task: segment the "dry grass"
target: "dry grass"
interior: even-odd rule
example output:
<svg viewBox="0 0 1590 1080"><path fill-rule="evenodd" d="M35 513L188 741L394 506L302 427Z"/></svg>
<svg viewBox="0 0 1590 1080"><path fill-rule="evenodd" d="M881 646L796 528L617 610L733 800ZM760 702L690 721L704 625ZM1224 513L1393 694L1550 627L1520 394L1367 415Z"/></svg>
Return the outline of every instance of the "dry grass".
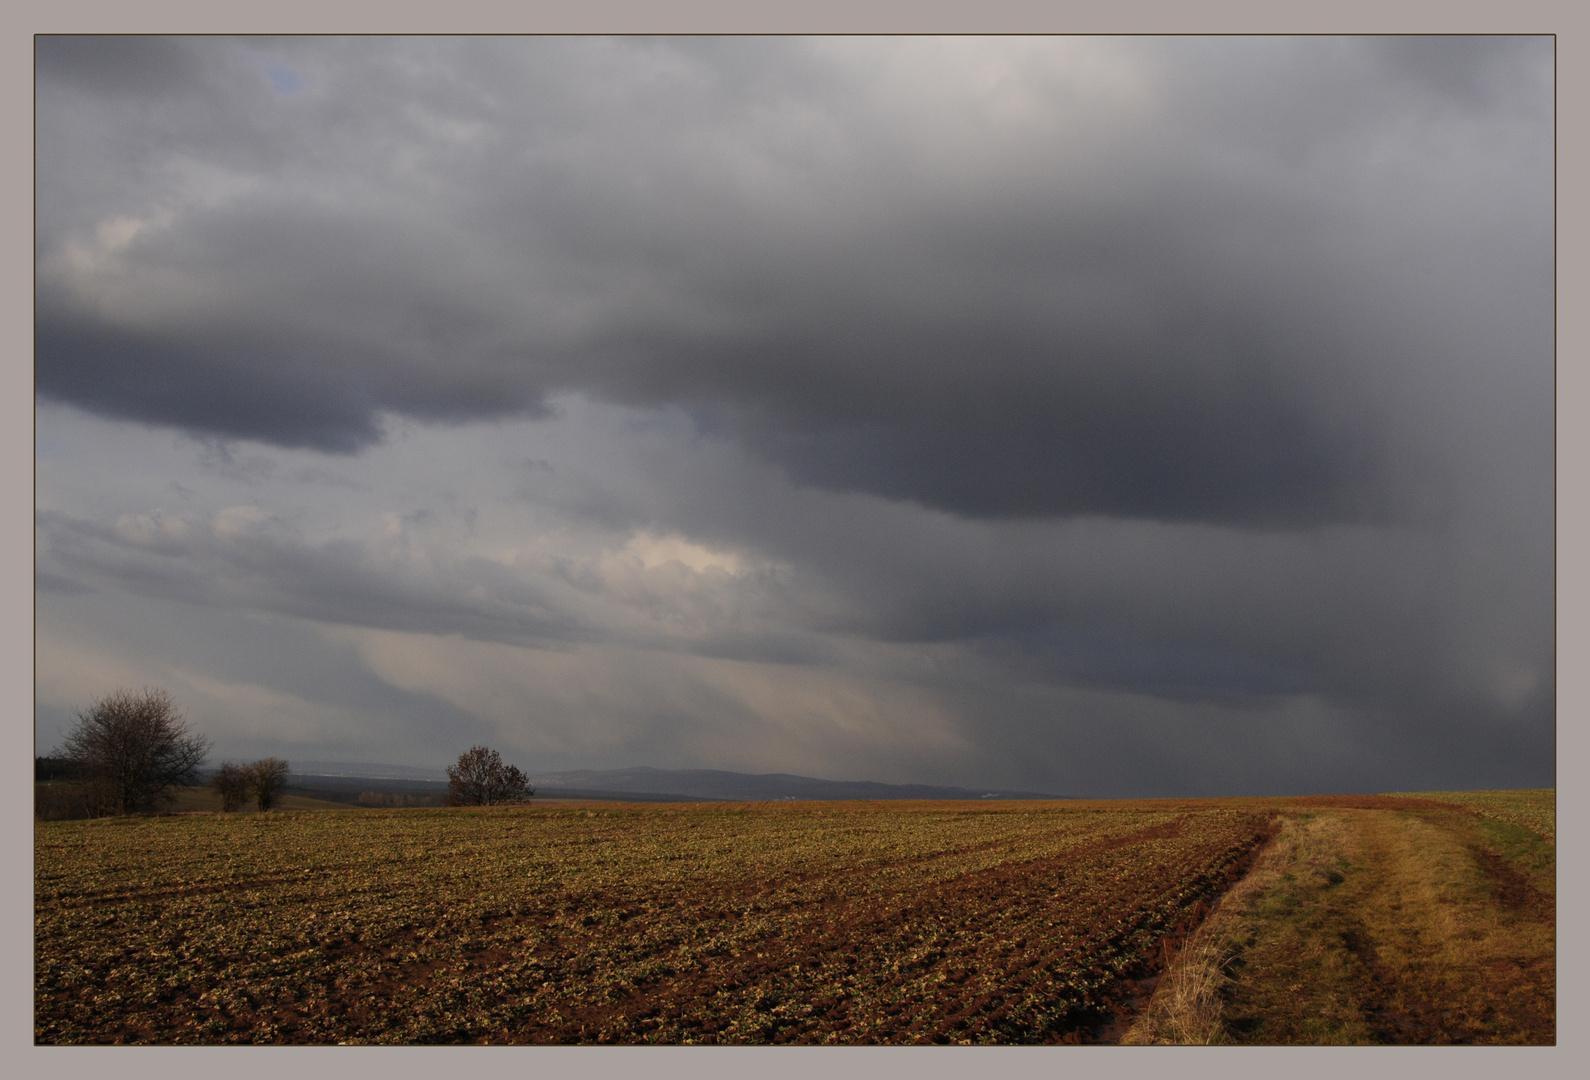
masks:
<svg viewBox="0 0 1590 1080"><path fill-rule="evenodd" d="M1555 838L1555 789L1521 789L1523 790L1417 793L1407 793L1409 798L1430 799L1461 805L1479 816L1508 823L1537 833L1552 843Z"/></svg>
<svg viewBox="0 0 1590 1080"><path fill-rule="evenodd" d="M1375 1043L1552 1043L1555 1039L1554 850L1549 840L1499 819L1488 820L1460 811L1341 808L1291 817L1247 878L1231 891L1166 974L1148 1008L1124 1041L1136 1043L1370 1044Z"/></svg>
<svg viewBox="0 0 1590 1080"><path fill-rule="evenodd" d="M1273 888L1298 859L1302 826L1297 818L1286 818L1249 873L1226 893L1168 966L1148 1006L1120 1042L1124 1045L1216 1045L1228 1042L1224 1026L1222 994L1229 980L1225 970L1239 951L1249 929L1242 913L1258 896Z"/></svg>

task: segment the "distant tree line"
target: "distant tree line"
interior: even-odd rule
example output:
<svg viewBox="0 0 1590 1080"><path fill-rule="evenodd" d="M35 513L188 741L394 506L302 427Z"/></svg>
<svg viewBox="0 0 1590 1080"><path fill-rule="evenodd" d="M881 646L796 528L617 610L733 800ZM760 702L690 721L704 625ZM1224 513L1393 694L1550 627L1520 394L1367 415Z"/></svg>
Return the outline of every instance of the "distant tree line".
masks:
<svg viewBox="0 0 1590 1080"><path fill-rule="evenodd" d="M35 758L35 815L43 820L151 813L171 805L179 788L197 786L211 743L203 736L192 732L167 691L145 688L140 692L119 689L77 715L77 726L53 754ZM526 776L518 767L504 763L499 752L476 744L447 769L450 786L444 802L450 806L488 806L525 801L535 794ZM222 813L237 812L251 801L262 813L280 804L291 768L281 758L269 757L246 764L225 761L208 777L207 786L219 799ZM357 797L358 806L436 806L437 795L366 792Z"/></svg>
<svg viewBox="0 0 1590 1080"><path fill-rule="evenodd" d="M435 807L445 804L446 796L395 792L382 792L366 791L358 794L356 802L359 806L384 808L422 807Z"/></svg>
<svg viewBox="0 0 1590 1080"><path fill-rule="evenodd" d="M286 785L287 777L290 770L287 761L274 757L268 757L246 765L223 762L211 779L209 785L221 799L222 812L236 812L252 798L260 812L269 811L277 804Z"/></svg>
<svg viewBox="0 0 1590 1080"><path fill-rule="evenodd" d="M167 691L147 688L137 692L119 689L77 714L77 725L54 753L35 759L35 814L42 820L151 813L170 806L180 788L198 786L211 743L203 736L192 732ZM225 761L207 783L220 798L223 811L235 811L251 800L261 812L279 804L290 771L288 762L271 756L244 766Z"/></svg>

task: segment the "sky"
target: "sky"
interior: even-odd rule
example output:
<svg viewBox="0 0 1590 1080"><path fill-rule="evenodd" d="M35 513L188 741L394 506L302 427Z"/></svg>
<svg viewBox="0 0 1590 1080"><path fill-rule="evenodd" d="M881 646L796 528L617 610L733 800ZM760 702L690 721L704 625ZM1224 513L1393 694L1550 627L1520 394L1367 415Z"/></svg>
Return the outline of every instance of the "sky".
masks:
<svg viewBox="0 0 1590 1080"><path fill-rule="evenodd" d="M530 772L651 765L1133 797L1551 786L1554 774L1554 62L1551 38L41 38L36 43L35 452L35 734L39 753L60 744L76 712L117 687L163 686L223 756L445 765L479 742Z"/></svg>

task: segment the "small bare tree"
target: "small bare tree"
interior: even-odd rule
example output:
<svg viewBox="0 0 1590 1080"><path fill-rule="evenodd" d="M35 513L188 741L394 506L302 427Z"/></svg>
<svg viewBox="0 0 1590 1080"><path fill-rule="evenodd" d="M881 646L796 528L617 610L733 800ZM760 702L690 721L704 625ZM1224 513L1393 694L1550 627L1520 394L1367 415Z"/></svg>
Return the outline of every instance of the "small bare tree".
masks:
<svg viewBox="0 0 1590 1080"><path fill-rule="evenodd" d="M67 760L75 777L83 783L94 812L124 815L150 811L174 798L176 786L196 784L199 770L209 750L208 740L191 732L169 694L163 690L145 688L140 692L119 689L77 715L78 724L56 755Z"/></svg>
<svg viewBox="0 0 1590 1080"><path fill-rule="evenodd" d="M253 763L247 771L258 810L267 812L276 804L286 784L288 774L290 770L288 762L274 757L268 757Z"/></svg>
<svg viewBox="0 0 1590 1080"><path fill-rule="evenodd" d="M504 764L498 751L475 745L460 757L455 765L448 767L449 784L448 805L490 805L524 800L534 795L528 779L517 767Z"/></svg>
<svg viewBox="0 0 1590 1080"><path fill-rule="evenodd" d="M210 781L210 786L221 798L223 812L233 812L239 810L248 799L253 781L248 768L239 766L231 762L223 762Z"/></svg>

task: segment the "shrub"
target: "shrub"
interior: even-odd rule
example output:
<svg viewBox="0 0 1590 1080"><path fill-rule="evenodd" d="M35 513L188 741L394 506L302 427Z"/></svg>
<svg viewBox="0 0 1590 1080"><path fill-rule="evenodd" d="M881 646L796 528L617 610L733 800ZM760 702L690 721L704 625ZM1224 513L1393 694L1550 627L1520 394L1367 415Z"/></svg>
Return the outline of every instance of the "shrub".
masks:
<svg viewBox="0 0 1590 1080"><path fill-rule="evenodd" d="M455 765L448 767L449 784L448 805L490 805L527 799L534 794L527 778L517 767L504 764L498 751L475 745L460 757Z"/></svg>
<svg viewBox="0 0 1590 1080"><path fill-rule="evenodd" d="M146 689L138 693L119 689L77 715L78 725L55 756L65 759L84 790L90 813L130 814L148 812L173 799L177 786L196 783L198 771L208 753L209 741L191 731L166 691Z"/></svg>
<svg viewBox="0 0 1590 1080"><path fill-rule="evenodd" d="M257 807L261 812L270 810L276 803L286 785L287 777L290 770L288 762L274 757L267 757L252 764L247 771Z"/></svg>
<svg viewBox="0 0 1590 1080"><path fill-rule="evenodd" d="M232 812L240 809L248 799L253 782L249 769L230 762L223 762L208 784L221 798L223 812Z"/></svg>

